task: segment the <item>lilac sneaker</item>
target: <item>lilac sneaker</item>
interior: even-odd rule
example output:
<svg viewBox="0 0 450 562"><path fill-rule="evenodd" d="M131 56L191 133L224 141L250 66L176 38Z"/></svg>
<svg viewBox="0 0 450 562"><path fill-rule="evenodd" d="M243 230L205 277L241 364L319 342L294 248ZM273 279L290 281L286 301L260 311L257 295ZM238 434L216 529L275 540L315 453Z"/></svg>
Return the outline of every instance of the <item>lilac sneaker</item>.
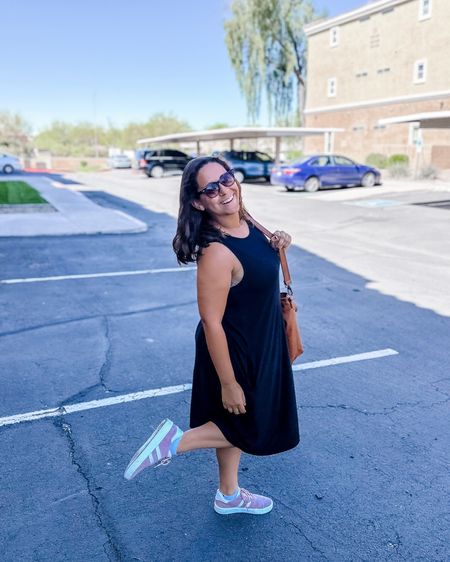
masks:
<svg viewBox="0 0 450 562"><path fill-rule="evenodd" d="M155 467L168 464L170 462L173 455L171 451L171 446L174 440L179 438L183 435L183 431L170 420L165 418L153 433L134 455L127 467L124 474L124 479L131 480L147 467Z"/></svg>
<svg viewBox="0 0 450 562"><path fill-rule="evenodd" d="M239 488L239 493L235 499L227 501L219 490L217 490L214 505L214 509L218 514L227 515L237 513L244 513L258 515L269 513L273 507L273 501L269 498L264 496L253 494L242 488Z"/></svg>

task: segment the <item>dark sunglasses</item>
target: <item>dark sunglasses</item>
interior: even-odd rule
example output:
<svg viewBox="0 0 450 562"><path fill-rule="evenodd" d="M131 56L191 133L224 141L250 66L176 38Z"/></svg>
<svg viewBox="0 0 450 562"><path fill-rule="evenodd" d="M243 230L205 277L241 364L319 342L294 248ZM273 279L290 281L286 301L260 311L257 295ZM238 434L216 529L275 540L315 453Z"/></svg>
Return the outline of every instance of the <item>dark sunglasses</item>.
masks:
<svg viewBox="0 0 450 562"><path fill-rule="evenodd" d="M205 194L210 198L215 198L219 193L220 185L227 187L231 187L235 183L234 170L229 170L223 174L219 177L218 181L208 183L206 187L196 193L199 198L201 194Z"/></svg>

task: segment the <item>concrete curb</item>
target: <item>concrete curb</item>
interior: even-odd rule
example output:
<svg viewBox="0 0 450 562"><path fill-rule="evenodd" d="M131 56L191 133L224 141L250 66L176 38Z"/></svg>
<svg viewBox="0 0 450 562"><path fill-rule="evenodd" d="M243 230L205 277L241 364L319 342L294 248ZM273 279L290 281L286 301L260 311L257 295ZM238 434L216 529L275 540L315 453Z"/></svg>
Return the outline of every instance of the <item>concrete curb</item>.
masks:
<svg viewBox="0 0 450 562"><path fill-rule="evenodd" d="M25 181L38 191L59 212L53 213L16 213L0 214L0 237L29 236L52 236L90 234L108 234L139 233L147 231L147 225L143 222L128 215L124 212L105 208L95 204L81 193L66 188L54 187L53 183L49 178L18 175L3 177L0 181Z"/></svg>

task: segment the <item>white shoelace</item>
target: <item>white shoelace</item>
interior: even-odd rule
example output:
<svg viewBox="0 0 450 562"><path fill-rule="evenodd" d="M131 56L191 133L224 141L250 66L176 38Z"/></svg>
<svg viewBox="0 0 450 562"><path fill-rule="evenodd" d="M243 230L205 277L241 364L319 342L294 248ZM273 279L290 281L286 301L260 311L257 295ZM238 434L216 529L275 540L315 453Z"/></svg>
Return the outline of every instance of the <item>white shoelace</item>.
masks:
<svg viewBox="0 0 450 562"><path fill-rule="evenodd" d="M240 491L241 491L241 495L245 502L246 502L247 506L250 505L254 498L254 495L245 489L241 488Z"/></svg>
<svg viewBox="0 0 450 562"><path fill-rule="evenodd" d="M167 457L163 457L158 463L154 465L154 468L156 468L160 466L164 466L169 464L171 462L171 458Z"/></svg>

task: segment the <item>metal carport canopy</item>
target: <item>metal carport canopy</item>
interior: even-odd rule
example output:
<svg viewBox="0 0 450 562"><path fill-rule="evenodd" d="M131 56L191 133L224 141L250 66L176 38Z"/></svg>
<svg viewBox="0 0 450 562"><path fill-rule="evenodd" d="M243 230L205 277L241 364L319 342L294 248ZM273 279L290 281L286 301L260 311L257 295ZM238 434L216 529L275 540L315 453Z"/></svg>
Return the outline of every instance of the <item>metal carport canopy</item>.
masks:
<svg viewBox="0 0 450 562"><path fill-rule="evenodd" d="M427 112L381 119L378 122L379 125L386 125L408 123L413 123L411 122L419 123L420 128L425 129L445 129L450 128L450 111L437 111L435 112Z"/></svg>
<svg viewBox="0 0 450 562"><path fill-rule="evenodd" d="M330 136L337 132L341 132L345 129L335 128L315 128L293 127L240 127L236 128L225 128L172 134L156 137L151 137L137 140L137 144L144 145L166 143L197 142L197 152L200 153L200 141L230 140L230 148L233 149L233 140L238 139L267 138L275 138L276 142L275 146L276 160L279 161L280 145L281 137L301 137L313 135L326 135Z"/></svg>

